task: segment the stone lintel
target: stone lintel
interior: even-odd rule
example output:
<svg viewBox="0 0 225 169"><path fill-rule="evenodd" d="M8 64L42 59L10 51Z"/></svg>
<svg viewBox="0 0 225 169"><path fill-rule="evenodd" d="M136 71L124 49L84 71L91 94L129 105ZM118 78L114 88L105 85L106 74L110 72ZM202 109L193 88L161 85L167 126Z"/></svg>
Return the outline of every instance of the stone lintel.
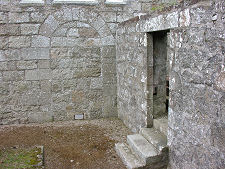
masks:
<svg viewBox="0 0 225 169"><path fill-rule="evenodd" d="M81 4L88 5L94 5L98 4L98 0L54 0L53 3L54 4L80 4L83 5Z"/></svg>
<svg viewBox="0 0 225 169"><path fill-rule="evenodd" d="M105 4L110 5L126 5L127 4L127 0L106 0L105 3Z"/></svg>
<svg viewBox="0 0 225 169"><path fill-rule="evenodd" d="M45 1L44 3L44 0L21 0L20 3L22 5L44 5Z"/></svg>

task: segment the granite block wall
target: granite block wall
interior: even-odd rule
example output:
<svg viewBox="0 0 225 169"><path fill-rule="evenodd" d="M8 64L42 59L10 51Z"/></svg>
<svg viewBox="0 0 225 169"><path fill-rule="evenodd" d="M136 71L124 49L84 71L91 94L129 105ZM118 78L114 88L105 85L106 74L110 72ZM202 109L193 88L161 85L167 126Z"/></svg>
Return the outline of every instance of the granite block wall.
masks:
<svg viewBox="0 0 225 169"><path fill-rule="evenodd" d="M113 116L117 116L116 101L116 76L115 55L116 51L115 42L115 33L119 18L123 13L123 6L105 6L103 2L97 6L64 4L54 5L52 1L48 1L43 5L36 5L32 4L24 5L20 4L18 0L5 0L1 1L0 18L0 124L6 124L53 121L64 120L74 120L74 114L84 114L84 119L89 119Z"/></svg>
<svg viewBox="0 0 225 169"><path fill-rule="evenodd" d="M168 37L168 49L167 49L169 61L169 79L170 87L168 123L169 127L168 129L169 163L168 168L178 169L203 168L225 168L224 156L225 152L224 146L225 138L224 127L225 129L224 107L225 103L224 72L224 43L225 39L224 32L224 1L220 0L214 0L212 1L201 1L197 2L185 1L182 8L167 9L166 11L153 15L137 17L120 24L117 33L117 70L118 78L117 83L118 89L117 93L118 99L118 114L125 124L135 132L139 131L140 127L148 127L148 114L151 108L148 107L153 91L147 86L151 81L152 75L145 66L146 62L139 64L138 60L142 61L149 57L146 53L146 48L149 44L142 40L144 36L150 32L165 30L170 30ZM135 110L128 104L134 102L138 103ZM145 72L136 78L132 72ZM137 86L141 86L140 90L135 90ZM144 122L137 119L144 119ZM147 40L151 45L151 41Z"/></svg>
<svg viewBox="0 0 225 169"><path fill-rule="evenodd" d="M92 5L88 4L55 4L53 0L47 0L42 4L21 4L19 0L2 0L0 4L0 90L0 124L7 124L37 122L55 121L60 120L73 120L75 114L84 114L85 119L88 119L113 116L117 116L116 75L116 46L115 39L118 23L129 19L133 17L145 14L155 10L153 7L161 5L162 1L137 1L133 0L129 1L124 5L106 4L104 0L99 0L97 4ZM171 4L169 0L162 3Z"/></svg>

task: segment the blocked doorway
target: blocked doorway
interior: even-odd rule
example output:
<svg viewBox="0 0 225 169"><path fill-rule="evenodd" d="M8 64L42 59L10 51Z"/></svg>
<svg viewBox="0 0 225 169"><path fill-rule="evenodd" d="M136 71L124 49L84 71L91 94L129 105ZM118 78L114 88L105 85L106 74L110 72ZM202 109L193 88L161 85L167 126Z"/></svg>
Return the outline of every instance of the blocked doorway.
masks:
<svg viewBox="0 0 225 169"><path fill-rule="evenodd" d="M148 33L148 39L147 44L148 42L147 54L148 52L147 58L147 62L148 68L147 72L148 76L147 85L148 91L149 91L147 99L148 109L148 127L152 127L153 123L153 119L163 118L167 118L168 114L169 102L169 67L168 50L167 46L168 42L169 30L164 30L166 31L160 31Z"/></svg>

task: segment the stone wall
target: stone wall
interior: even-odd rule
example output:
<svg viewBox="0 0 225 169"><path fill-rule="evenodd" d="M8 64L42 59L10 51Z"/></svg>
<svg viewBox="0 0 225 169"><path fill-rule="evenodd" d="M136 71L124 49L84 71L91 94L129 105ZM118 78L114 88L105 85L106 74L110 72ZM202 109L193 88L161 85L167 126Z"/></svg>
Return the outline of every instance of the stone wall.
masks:
<svg viewBox="0 0 225 169"><path fill-rule="evenodd" d="M225 168L224 153L225 155L225 135L224 131L225 127L225 118L224 114L225 96L224 78L225 74L224 51L225 47L224 24L224 12L225 5L223 0L214 0L212 1L201 1L195 4L191 1L183 3L184 8L168 9L157 14L135 18L120 24L117 33L117 70L118 78L117 82L118 90L118 112L119 116L129 128L137 132L142 127L148 126L150 117L148 117L151 107L148 106L152 99L152 89L147 87L151 81L152 75L146 66L146 62L151 65L151 61L146 53L149 40L145 40L149 32L151 32L170 29L170 33L168 37L168 54L170 66L169 71L170 94L169 99L169 114L168 143L170 151L170 159L169 168L178 169L183 168L187 169L192 168ZM135 109L131 108L135 102Z"/></svg>
<svg viewBox="0 0 225 169"><path fill-rule="evenodd" d="M0 124L24 123L33 122L41 122L57 120L73 120L75 114L84 114L86 119L113 116L117 116L116 75L116 67L115 60L116 56L115 36L118 23L140 15L155 11L161 5L162 1L130 0L125 5L117 4L106 4L104 0L99 0L97 4L54 4L53 0L47 0L40 4L20 4L20 0L1 0L0 13L0 106ZM172 4L170 0L162 2L167 6Z"/></svg>
<svg viewBox="0 0 225 169"><path fill-rule="evenodd" d="M12 1L5 0L1 1L0 24L0 120L0 124L22 123L33 122L40 122L58 120L73 120L75 114L84 114L86 119L113 116L117 116L116 103L116 80L115 57L115 32L118 22L123 19L123 6L106 6L102 4L97 6L81 5L54 5L51 1L47 1L45 5L38 6L34 5L21 5L18 0Z"/></svg>

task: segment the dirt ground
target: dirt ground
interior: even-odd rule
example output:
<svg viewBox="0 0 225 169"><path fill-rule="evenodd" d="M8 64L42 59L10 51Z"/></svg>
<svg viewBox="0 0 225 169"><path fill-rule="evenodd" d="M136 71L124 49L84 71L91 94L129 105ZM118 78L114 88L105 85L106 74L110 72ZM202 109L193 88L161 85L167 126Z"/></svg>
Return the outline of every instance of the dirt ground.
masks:
<svg viewBox="0 0 225 169"><path fill-rule="evenodd" d="M114 149L115 142L125 142L127 134L132 134L123 124L120 120L112 118L110 119L88 120L64 122L60 122L40 124L0 126L0 149L15 146L22 146L27 147L37 145L44 145L44 165L46 169L69 169L73 168L80 169L124 169L125 167L117 155Z"/></svg>

